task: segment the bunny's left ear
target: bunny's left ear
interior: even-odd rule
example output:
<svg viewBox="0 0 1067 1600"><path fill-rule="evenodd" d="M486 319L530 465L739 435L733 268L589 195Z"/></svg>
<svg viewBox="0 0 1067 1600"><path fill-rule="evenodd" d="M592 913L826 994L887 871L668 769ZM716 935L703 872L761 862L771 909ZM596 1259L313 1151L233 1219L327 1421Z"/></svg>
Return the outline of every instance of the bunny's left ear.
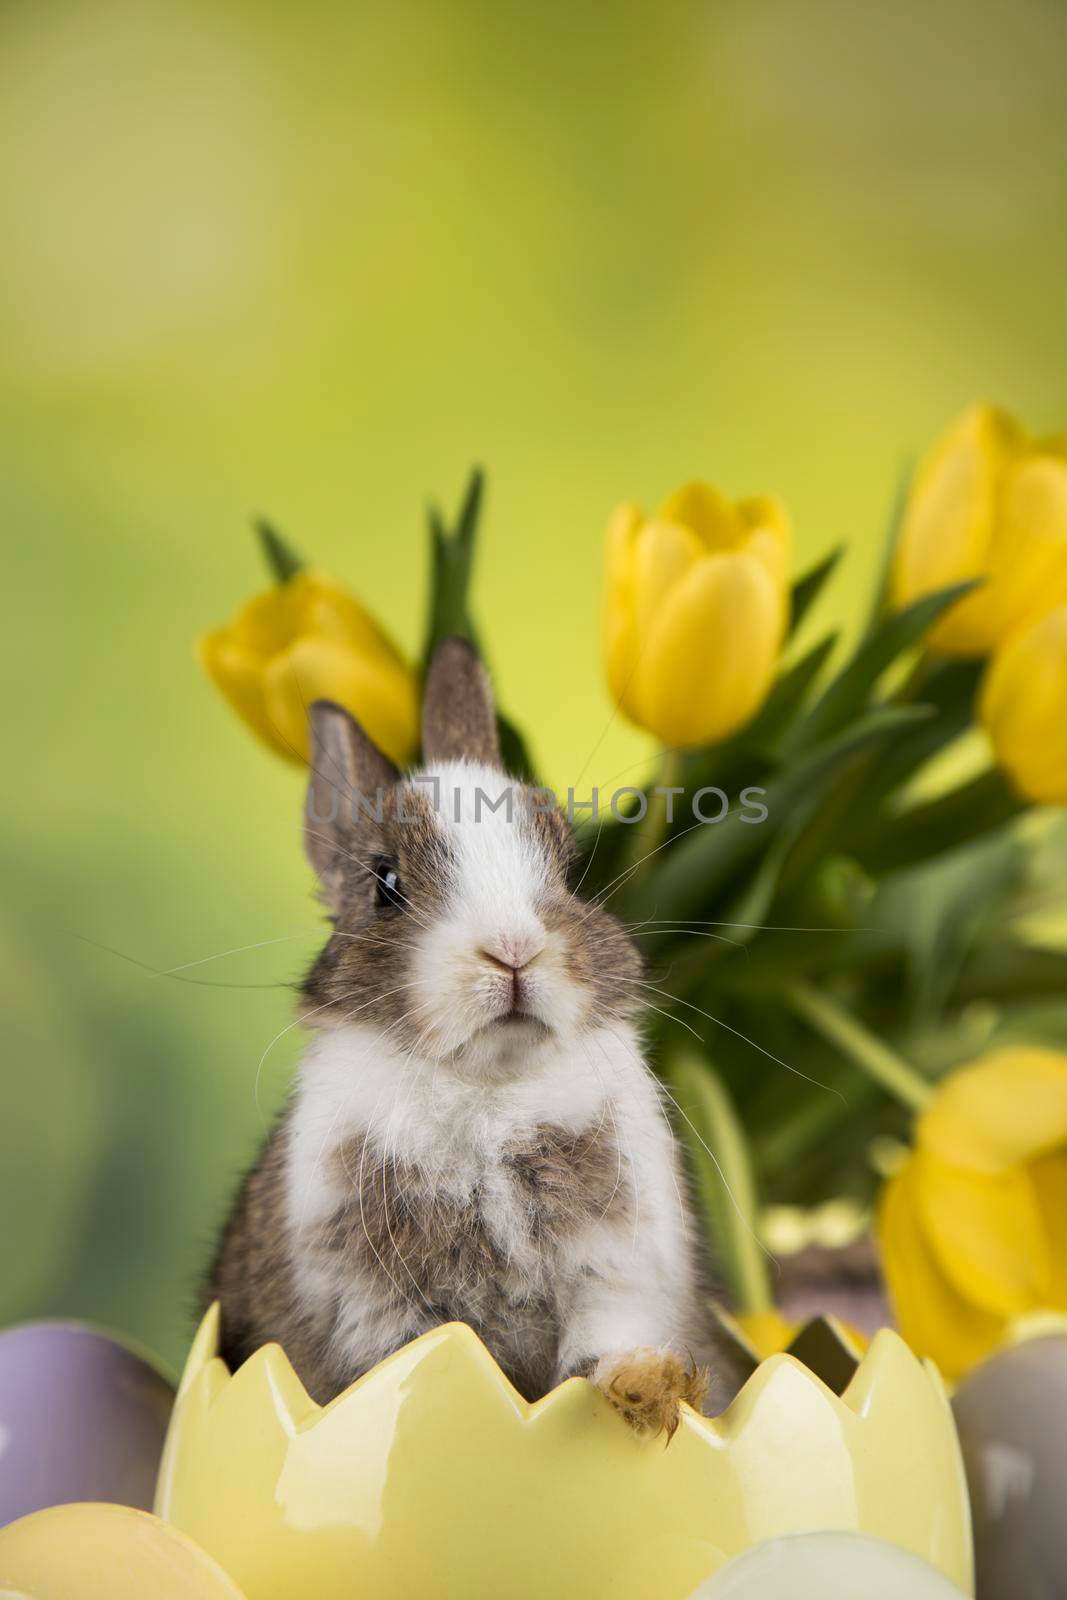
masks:
<svg viewBox="0 0 1067 1600"><path fill-rule="evenodd" d="M502 765L492 692L487 673L474 647L464 639L455 637L444 640L434 652L425 681L422 720L423 757L427 762L464 759L495 767Z"/></svg>

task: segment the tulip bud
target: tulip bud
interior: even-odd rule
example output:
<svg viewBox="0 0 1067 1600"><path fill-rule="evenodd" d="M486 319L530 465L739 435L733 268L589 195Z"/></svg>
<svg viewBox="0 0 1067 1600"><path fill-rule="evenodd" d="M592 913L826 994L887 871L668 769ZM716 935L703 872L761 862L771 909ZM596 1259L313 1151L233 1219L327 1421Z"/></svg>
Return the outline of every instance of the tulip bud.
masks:
<svg viewBox="0 0 1067 1600"><path fill-rule="evenodd" d="M230 625L204 635L198 642L198 656L209 676L240 716L276 752L295 761L308 761L308 706L318 698L332 699L353 713L380 748L400 764L413 754L418 744L418 700L416 676L390 639L356 599L330 578L301 570L285 582L247 602Z"/></svg>
<svg viewBox="0 0 1067 1600"><path fill-rule="evenodd" d="M941 588L970 579L983 580L976 589L948 610L931 629L928 642L933 649L952 656L980 656L994 649L1008 634L1067 598L1067 442L1062 439L1031 441L1012 418L989 405L969 409L932 447L914 478L895 555L892 577L893 603L903 606Z"/></svg>
<svg viewBox="0 0 1067 1600"><path fill-rule="evenodd" d="M775 499L763 497L730 504L705 484L689 484L670 497L649 522L629 504L618 509L608 530L604 647L607 681L623 713L670 748L719 741L743 726L761 706L773 679L789 612L788 565L791 535L787 513Z"/></svg>
<svg viewBox="0 0 1067 1600"><path fill-rule="evenodd" d="M994 655L987 670L980 698L980 716L991 739L997 760L1022 795L1041 804L1067 804L1067 605L1061 605L1036 623L1012 636Z"/></svg>

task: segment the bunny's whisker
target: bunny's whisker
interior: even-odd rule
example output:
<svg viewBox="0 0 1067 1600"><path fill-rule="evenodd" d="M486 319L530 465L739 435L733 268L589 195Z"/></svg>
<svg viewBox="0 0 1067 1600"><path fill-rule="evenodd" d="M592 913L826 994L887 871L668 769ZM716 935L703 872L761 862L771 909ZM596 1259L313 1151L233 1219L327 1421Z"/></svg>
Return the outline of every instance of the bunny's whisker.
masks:
<svg viewBox="0 0 1067 1600"><path fill-rule="evenodd" d="M773 1062L825 1092L835 1096L847 1105L846 1098L841 1091L810 1076L779 1057L739 1030L704 1009L644 980L631 980L637 982L644 988L660 995L704 1017L717 1026L730 1032ZM676 1018L672 1018L682 1026L688 1026Z"/></svg>

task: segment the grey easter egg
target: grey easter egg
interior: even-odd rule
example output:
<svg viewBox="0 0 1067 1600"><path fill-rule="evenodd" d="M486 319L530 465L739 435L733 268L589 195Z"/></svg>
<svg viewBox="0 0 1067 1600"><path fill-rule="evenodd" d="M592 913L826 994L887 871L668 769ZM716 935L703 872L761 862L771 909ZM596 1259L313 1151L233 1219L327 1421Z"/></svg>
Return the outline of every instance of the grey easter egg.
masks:
<svg viewBox="0 0 1067 1600"><path fill-rule="evenodd" d="M953 1400L973 1511L979 1600L1046 1600L1067 1592L1067 1334L1036 1338L997 1353L962 1382Z"/></svg>
<svg viewBox="0 0 1067 1600"><path fill-rule="evenodd" d="M0 1333L0 1526L45 1507L71 1501L109 1501L150 1510L162 1446L173 1399L172 1385L142 1356L100 1331L74 1323L45 1322L18 1326Z"/></svg>

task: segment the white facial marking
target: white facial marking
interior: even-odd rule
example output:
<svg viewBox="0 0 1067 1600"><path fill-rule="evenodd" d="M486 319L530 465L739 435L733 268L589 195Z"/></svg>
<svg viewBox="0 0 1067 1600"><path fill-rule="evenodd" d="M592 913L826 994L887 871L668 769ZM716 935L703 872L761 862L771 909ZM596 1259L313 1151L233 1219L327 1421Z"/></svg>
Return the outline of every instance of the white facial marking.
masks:
<svg viewBox="0 0 1067 1600"><path fill-rule="evenodd" d="M417 1002L424 1005L431 1050L449 1055L462 1049L473 1053L471 1066L514 1061L540 1049L546 1029L567 1036L581 1023L587 1000L573 979L565 940L542 921L545 897L550 892L553 864L529 810L530 797L498 770L458 761L418 775L423 793L429 793L428 778L436 781L435 823L447 842L450 860L443 906L419 937L414 966Z"/></svg>

